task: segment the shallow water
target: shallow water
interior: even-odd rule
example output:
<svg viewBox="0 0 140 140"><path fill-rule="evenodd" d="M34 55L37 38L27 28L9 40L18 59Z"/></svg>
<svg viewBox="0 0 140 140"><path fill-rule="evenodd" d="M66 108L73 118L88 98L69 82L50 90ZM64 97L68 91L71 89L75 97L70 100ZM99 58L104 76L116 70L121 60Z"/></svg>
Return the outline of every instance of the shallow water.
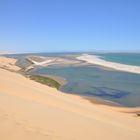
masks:
<svg viewBox="0 0 140 140"><path fill-rule="evenodd" d="M64 77L67 81L68 81L66 85L62 86L60 90L66 92L73 94L71 93L76 93L76 94L96 97L100 97L103 99L109 100L120 104L126 106L140 106L140 75L136 74L129 73L123 72L106 70L101 68L102 67L87 65L89 66L50 66L47 68L39 68L32 71L32 74L46 74L60 76Z"/></svg>

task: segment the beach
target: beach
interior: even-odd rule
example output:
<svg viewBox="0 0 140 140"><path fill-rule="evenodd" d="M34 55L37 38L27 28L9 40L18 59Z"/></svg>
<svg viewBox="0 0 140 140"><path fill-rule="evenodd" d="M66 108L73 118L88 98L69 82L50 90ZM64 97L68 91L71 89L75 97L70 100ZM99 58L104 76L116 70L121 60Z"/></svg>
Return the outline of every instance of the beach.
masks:
<svg viewBox="0 0 140 140"><path fill-rule="evenodd" d="M92 55L84 54L82 55L77 57L78 60L81 60L86 62L90 64L100 65L101 66L112 69L122 71L133 73L140 74L140 67L138 66L132 66L124 64L117 63L113 62L106 61L95 55Z"/></svg>
<svg viewBox="0 0 140 140"><path fill-rule="evenodd" d="M100 140L104 139L111 140L140 140L140 118L136 114L140 109L138 108L130 108L116 107L99 104L95 104L79 96L66 94L48 86L41 84L29 79L18 73L18 71L21 69L15 65L16 59L0 57L0 114L0 139L7 140L44 140Z"/></svg>

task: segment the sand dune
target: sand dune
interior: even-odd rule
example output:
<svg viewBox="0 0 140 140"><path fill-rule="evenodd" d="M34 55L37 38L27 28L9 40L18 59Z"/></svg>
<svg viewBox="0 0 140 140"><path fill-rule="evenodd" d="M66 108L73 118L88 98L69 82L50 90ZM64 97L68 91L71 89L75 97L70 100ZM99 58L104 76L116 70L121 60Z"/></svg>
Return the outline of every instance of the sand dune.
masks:
<svg viewBox="0 0 140 140"><path fill-rule="evenodd" d="M101 59L98 57L94 55L83 54L82 56L77 57L78 60L82 60L87 62L88 63L102 66L113 69L121 71L124 71L134 73L140 74L140 67L138 66L132 66L124 64L117 63L113 62L106 61L102 59Z"/></svg>
<svg viewBox="0 0 140 140"><path fill-rule="evenodd" d="M17 54L14 52L0 52L0 55L11 54Z"/></svg>
<svg viewBox="0 0 140 140"><path fill-rule="evenodd" d="M99 105L95 105L86 100L85 100L80 97L72 95L65 94L47 86L37 83L28 79L17 73L11 72L0 68L0 131L0 139L5 140L55 140L103 140L101 139L110 140L140 140L140 118L133 114L119 112L119 108L113 109L115 108L107 106ZM2 65L1 62L4 58L0 57L0 65ZM9 63L9 59L6 60L5 65ZM15 64L15 60L13 60Z"/></svg>
<svg viewBox="0 0 140 140"><path fill-rule="evenodd" d="M0 68L2 68L13 71L17 71L21 69L15 65L15 64L17 60L12 58L2 57L1 55L0 60Z"/></svg>

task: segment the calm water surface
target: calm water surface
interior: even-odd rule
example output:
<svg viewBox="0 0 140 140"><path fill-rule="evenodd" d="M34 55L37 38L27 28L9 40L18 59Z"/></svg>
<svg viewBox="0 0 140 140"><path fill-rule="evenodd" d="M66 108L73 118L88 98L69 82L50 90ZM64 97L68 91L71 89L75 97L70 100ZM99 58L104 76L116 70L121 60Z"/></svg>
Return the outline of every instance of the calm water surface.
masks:
<svg viewBox="0 0 140 140"><path fill-rule="evenodd" d="M99 67L95 66L66 66L68 67L62 66L50 66L47 68L39 68L35 70L32 71L32 74L47 74L59 76L63 77L68 81L66 85L62 86L60 90L65 92L72 93L76 93L76 94L96 97L100 97L103 99L109 100L120 104L126 106L140 106L140 75L136 74L129 73L116 71L105 70Z"/></svg>

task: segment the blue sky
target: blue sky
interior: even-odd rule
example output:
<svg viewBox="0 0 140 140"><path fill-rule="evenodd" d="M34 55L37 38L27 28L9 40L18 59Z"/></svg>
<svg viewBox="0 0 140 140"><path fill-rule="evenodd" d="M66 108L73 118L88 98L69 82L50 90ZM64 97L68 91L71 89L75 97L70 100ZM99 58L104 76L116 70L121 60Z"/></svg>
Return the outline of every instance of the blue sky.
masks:
<svg viewBox="0 0 140 140"><path fill-rule="evenodd" d="M140 0L0 0L0 51L34 52L41 52L74 51L96 51L100 50L119 51L140 50Z"/></svg>

